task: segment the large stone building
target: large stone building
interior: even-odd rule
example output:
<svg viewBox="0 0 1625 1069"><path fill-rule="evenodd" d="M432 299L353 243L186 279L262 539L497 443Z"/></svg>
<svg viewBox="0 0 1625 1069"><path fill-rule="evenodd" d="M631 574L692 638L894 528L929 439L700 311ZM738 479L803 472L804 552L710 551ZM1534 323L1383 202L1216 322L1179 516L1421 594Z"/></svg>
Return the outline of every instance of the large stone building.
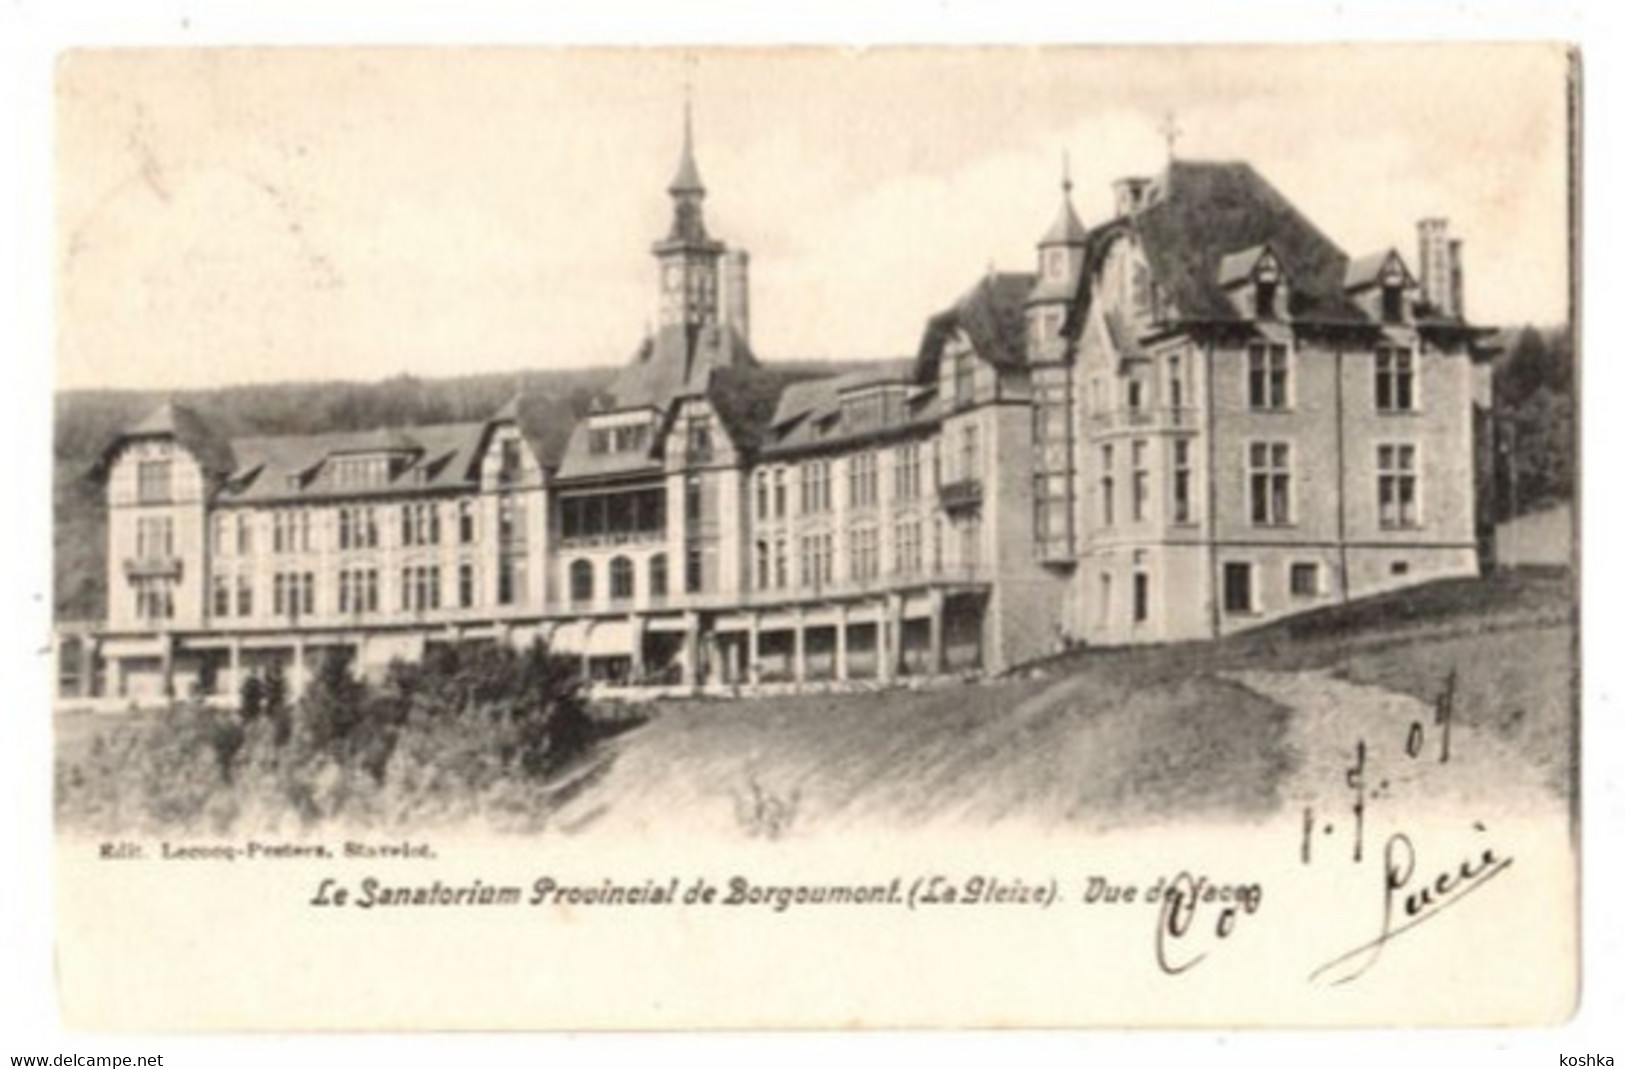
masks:
<svg viewBox="0 0 1625 1069"><path fill-rule="evenodd" d="M229 694L243 675L281 662L298 682L317 653L338 648L369 672L455 638L545 639L601 685L730 689L1003 670L1074 642L1109 645L1213 637L1304 609L1445 575L1475 574L1473 408L1481 377L1461 305L1459 248L1440 219L1420 224L1420 283L1393 249L1352 261L1246 163L1172 162L1160 177L1119 181L1114 218L1086 229L1064 193L1056 220L1038 241L1036 273L990 273L926 325L917 357L857 373L787 382L761 365L750 348L748 258L706 231L703 187L686 126L666 236L657 242L660 322L589 414L564 437L537 427L522 396L482 422L295 437L222 440L196 414L168 404L111 442L101 466L108 497L108 611L106 625L63 645L78 690L124 704L210 686Z"/></svg>

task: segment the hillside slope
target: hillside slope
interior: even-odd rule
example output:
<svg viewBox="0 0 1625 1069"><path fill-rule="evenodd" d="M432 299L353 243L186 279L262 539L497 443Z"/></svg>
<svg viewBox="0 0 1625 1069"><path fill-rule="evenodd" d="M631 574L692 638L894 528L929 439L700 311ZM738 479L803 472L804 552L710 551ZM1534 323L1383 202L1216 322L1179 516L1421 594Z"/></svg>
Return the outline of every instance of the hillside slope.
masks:
<svg viewBox="0 0 1625 1069"><path fill-rule="evenodd" d="M1077 653L1006 680L930 690L671 704L647 724L617 739L554 826L651 836L673 831L775 837L850 831L1005 826L1043 830L1143 826L1168 821L1260 820L1321 796L1341 782L1341 765L1361 738L1392 766L1411 721L1433 723L1435 704L1447 688L1453 697L1453 763L1444 769L1413 768L1409 787L1429 800L1452 797L1561 811L1572 785L1574 644L1569 582L1564 576L1522 576L1444 583L1323 613L1224 642L1171 648ZM1390 789L1407 789L1397 770Z"/></svg>

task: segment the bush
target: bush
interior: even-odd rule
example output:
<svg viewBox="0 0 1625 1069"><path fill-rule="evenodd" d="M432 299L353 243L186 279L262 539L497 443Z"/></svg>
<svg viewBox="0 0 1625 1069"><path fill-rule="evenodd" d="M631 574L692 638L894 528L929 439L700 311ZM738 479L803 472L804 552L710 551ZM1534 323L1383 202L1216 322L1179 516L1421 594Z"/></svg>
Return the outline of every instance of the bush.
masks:
<svg viewBox="0 0 1625 1069"><path fill-rule="evenodd" d="M528 828L544 824L552 803L552 777L590 753L601 732L580 698L574 661L553 656L540 642L521 652L492 642L436 646L420 663L392 663L380 687L358 680L347 656L327 655L293 710L286 707L280 671L244 681L239 711L219 713L195 702L149 724L122 724L96 739L82 760L59 762L57 788L58 819L87 830L229 831L308 827L330 821L420 829L427 824L481 820L498 826Z"/></svg>

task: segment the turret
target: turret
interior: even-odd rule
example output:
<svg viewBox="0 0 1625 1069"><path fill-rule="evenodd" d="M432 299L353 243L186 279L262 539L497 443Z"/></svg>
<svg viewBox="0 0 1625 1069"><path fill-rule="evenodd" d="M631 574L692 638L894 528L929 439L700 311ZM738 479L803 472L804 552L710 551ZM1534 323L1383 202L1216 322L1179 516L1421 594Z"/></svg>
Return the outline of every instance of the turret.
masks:
<svg viewBox="0 0 1625 1069"><path fill-rule="evenodd" d="M1065 320L1067 306L1075 298L1084 263L1088 233L1071 204L1072 184L1068 159L1063 158L1062 197L1056 217L1037 244L1037 281L1026 302L1029 355L1036 362L1060 359L1064 349L1061 328Z"/></svg>

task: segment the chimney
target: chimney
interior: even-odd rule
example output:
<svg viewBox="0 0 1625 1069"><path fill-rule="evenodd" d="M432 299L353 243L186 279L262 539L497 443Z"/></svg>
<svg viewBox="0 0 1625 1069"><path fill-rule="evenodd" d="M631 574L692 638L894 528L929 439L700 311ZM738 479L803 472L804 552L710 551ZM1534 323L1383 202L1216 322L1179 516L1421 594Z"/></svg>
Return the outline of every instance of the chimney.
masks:
<svg viewBox="0 0 1625 1069"><path fill-rule="evenodd" d="M749 253L742 249L734 249L724 254L722 294L724 323L732 327L747 347L750 343L749 314Z"/></svg>
<svg viewBox="0 0 1625 1069"><path fill-rule="evenodd" d="M1152 181L1146 177L1125 177L1116 180L1112 184L1115 200L1117 217L1126 217L1134 215L1144 206L1145 193Z"/></svg>
<svg viewBox="0 0 1625 1069"><path fill-rule="evenodd" d="M1449 290L1451 311L1457 318L1466 319L1463 290L1463 277L1461 261L1461 239L1455 238L1449 241Z"/></svg>
<svg viewBox="0 0 1625 1069"><path fill-rule="evenodd" d="M1452 260L1452 247L1455 243L1449 237L1447 219L1440 217L1421 219L1417 224L1418 228L1420 282L1423 300L1437 315L1452 316L1459 312Z"/></svg>

